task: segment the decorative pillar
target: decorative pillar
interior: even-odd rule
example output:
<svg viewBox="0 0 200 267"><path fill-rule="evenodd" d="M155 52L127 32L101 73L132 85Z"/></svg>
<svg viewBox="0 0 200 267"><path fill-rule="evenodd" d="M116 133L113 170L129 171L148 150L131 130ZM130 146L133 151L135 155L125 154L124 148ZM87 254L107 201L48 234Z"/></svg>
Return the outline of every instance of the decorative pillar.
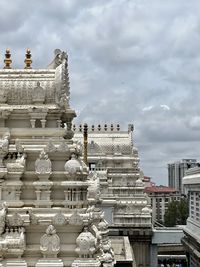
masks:
<svg viewBox="0 0 200 267"><path fill-rule="evenodd" d="M35 125L36 119L30 119L31 127L34 128L35 128Z"/></svg>
<svg viewBox="0 0 200 267"><path fill-rule="evenodd" d="M46 119L42 119L40 120L41 122L42 128L45 128L46 123Z"/></svg>
<svg viewBox="0 0 200 267"><path fill-rule="evenodd" d="M83 132L84 138L84 161L87 166L88 164L87 157L87 153L88 139L88 127L86 123L84 125L84 134Z"/></svg>

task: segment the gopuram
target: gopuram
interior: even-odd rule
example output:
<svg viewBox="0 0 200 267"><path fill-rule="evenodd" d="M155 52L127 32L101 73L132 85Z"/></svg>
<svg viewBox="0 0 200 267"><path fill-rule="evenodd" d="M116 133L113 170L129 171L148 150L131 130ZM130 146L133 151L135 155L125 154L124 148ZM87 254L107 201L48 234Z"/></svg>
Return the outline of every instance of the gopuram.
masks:
<svg viewBox="0 0 200 267"><path fill-rule="evenodd" d="M67 53L55 49L55 58L47 69L31 69L32 62L30 49L26 53L24 69L11 69L12 62L10 52L7 48L4 63L4 69L0 70L0 266L17 267L65 267L112 267L115 263L115 258L108 232L108 225L105 221L103 212L96 204L99 200L95 191L95 186L88 177L88 166L81 160L82 148L80 143L73 141L72 120L76 116L75 111L70 108L69 102L70 96ZM88 190L91 185L93 190Z"/></svg>

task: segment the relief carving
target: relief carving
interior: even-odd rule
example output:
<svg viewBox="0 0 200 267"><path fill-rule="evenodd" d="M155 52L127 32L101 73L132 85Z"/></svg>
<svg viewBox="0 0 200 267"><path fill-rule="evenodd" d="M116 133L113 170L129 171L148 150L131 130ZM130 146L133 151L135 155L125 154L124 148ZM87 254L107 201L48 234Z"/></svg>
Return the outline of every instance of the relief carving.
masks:
<svg viewBox="0 0 200 267"><path fill-rule="evenodd" d="M1 204L0 217L0 234L1 236L4 231L6 222L7 207L6 202L4 202Z"/></svg>
<svg viewBox="0 0 200 267"><path fill-rule="evenodd" d="M45 102L45 90L40 86L40 82L38 80L37 85L33 90L32 93L32 102L35 104L41 104Z"/></svg>
<svg viewBox="0 0 200 267"><path fill-rule="evenodd" d="M35 170L36 174L41 175L45 175L45 174L49 175L51 174L52 166L50 159L48 158L48 154L46 154L43 150L40 154L38 159L36 160L35 165Z"/></svg>
<svg viewBox="0 0 200 267"><path fill-rule="evenodd" d="M46 230L46 234L43 235L40 240L40 250L44 257L57 257L58 254L60 250L60 239L58 235L56 234L56 230L54 226L53 225L49 225Z"/></svg>
<svg viewBox="0 0 200 267"><path fill-rule="evenodd" d="M76 240L77 246L77 248L75 250L79 256L79 257L86 258L92 258L92 257L96 250L96 239L92 234L92 233L88 231L87 227L84 227L84 231L80 234Z"/></svg>

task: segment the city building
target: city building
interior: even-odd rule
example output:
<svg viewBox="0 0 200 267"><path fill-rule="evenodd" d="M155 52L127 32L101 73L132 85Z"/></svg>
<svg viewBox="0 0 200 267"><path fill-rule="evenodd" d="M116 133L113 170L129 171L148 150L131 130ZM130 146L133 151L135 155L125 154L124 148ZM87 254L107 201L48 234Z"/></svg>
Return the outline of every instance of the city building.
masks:
<svg viewBox="0 0 200 267"><path fill-rule="evenodd" d="M191 168L198 166L199 164L196 159L181 159L183 160L173 162L168 164L168 186L177 190L181 193L184 194L184 190L182 182L182 180L185 175L186 169L187 171L190 167Z"/></svg>
<svg viewBox="0 0 200 267"><path fill-rule="evenodd" d="M152 181L151 182L151 177L147 176L144 176L143 179L144 184L145 188L147 187L151 187L156 186L156 183Z"/></svg>
<svg viewBox="0 0 200 267"><path fill-rule="evenodd" d="M185 236L182 240L182 242L187 252L188 266L193 267L200 267L200 167L196 167L186 171L186 175L183 179L183 183L187 194L189 199L189 216L187 220L187 224L184 229Z"/></svg>
<svg viewBox="0 0 200 267"><path fill-rule="evenodd" d="M11 53L7 48L4 63L4 69L0 70L0 248L0 266L13 267L103 267L113 267L116 261L117 266L134 266L128 238L117 236L112 239L108 236L108 225L104 218L104 214L96 204L100 202L98 195L98 186L92 177L88 178L88 168L81 158L81 146L72 140L73 134L71 127L73 118L76 116L75 111L70 108L69 101L69 82L67 53L55 49L55 58L47 69L31 69L31 52L27 50L24 69L11 69ZM118 248L115 256L113 248Z"/></svg>
<svg viewBox="0 0 200 267"><path fill-rule="evenodd" d="M147 187L145 188L145 192L147 193L151 200L152 216L152 222L155 223L155 222L164 223L164 215L168 208L168 204L172 201L180 200L181 196L181 194L174 188L164 187L154 186L150 186L152 187Z"/></svg>

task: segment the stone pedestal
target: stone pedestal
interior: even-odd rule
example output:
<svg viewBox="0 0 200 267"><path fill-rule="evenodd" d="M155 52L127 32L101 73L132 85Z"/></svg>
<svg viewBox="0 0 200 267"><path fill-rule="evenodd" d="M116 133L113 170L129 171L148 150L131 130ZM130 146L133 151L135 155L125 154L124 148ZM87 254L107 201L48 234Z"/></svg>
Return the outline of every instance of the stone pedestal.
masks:
<svg viewBox="0 0 200 267"><path fill-rule="evenodd" d="M47 258L45 259L41 259L37 261L39 262L37 262L35 267L62 267L64 266L62 261L61 259L53 258Z"/></svg>
<svg viewBox="0 0 200 267"><path fill-rule="evenodd" d="M13 260L8 260L6 263L6 267L27 267L27 264L25 260L21 259L11 259Z"/></svg>
<svg viewBox="0 0 200 267"><path fill-rule="evenodd" d="M88 259L81 258L80 259L76 259L72 264L71 266L74 267L100 267L101 265L100 261L96 259L92 259L86 258Z"/></svg>

